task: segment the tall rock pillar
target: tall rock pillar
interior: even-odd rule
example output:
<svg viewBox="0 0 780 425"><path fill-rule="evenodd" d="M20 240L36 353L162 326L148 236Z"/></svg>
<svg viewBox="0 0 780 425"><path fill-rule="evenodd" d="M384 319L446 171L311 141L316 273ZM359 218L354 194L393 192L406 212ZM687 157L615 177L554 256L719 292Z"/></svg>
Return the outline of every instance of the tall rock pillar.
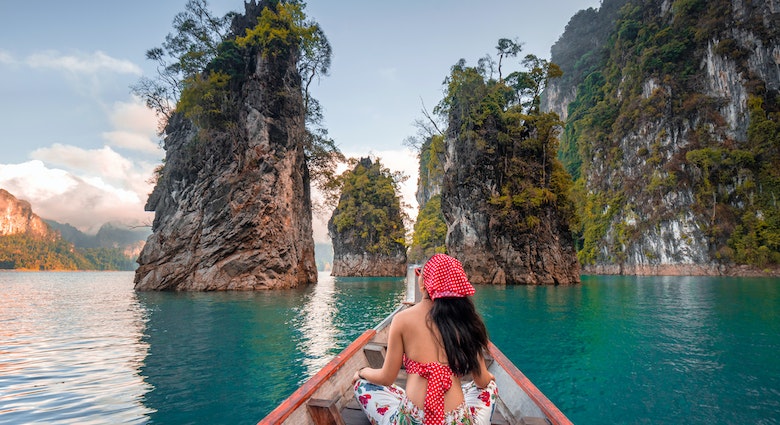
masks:
<svg viewBox="0 0 780 425"><path fill-rule="evenodd" d="M292 287L316 282L309 176L304 156L305 114L301 90L301 79L296 67L297 51L292 50L287 54L265 58L260 53L247 61L247 76L232 94L236 97L237 119L218 131L200 128L179 114L169 121L165 142L166 156L165 165L146 208L155 212L153 232L138 260L140 265L135 274L135 288L139 290L251 290Z"/></svg>

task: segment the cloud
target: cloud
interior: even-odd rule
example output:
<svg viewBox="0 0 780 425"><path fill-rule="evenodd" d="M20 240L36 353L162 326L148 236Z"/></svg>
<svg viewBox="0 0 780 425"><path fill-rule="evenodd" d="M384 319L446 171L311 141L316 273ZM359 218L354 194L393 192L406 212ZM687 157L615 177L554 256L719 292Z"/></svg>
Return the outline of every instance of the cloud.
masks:
<svg viewBox="0 0 780 425"><path fill-rule="evenodd" d="M0 186L18 198L31 202L35 213L42 217L70 224L88 233L95 233L105 222L119 222L130 225L150 224L154 214L143 211L146 200L153 187L149 182L155 164L136 163L116 153L109 147L91 150L66 145L56 144L48 148L38 149L32 153L34 160L19 164L0 164Z"/></svg>
<svg viewBox="0 0 780 425"><path fill-rule="evenodd" d="M68 170L88 175L105 177L111 180L123 180L134 166L131 162L114 151L108 146L98 149L88 150L75 146L56 143L49 147L34 150L30 155L34 159L56 166L63 167Z"/></svg>
<svg viewBox="0 0 780 425"><path fill-rule="evenodd" d="M27 56L24 61L29 66L33 68L44 68L49 69L62 70L78 74L95 74L102 71L106 71L124 74L142 75L142 69L130 61L113 58L100 51L97 51L91 54L83 54L76 56L72 56L64 55L56 51L45 51Z"/></svg>
<svg viewBox="0 0 780 425"><path fill-rule="evenodd" d="M15 62L14 58L7 52L3 50L0 50L0 63L7 64L14 64Z"/></svg>
<svg viewBox="0 0 780 425"><path fill-rule="evenodd" d="M27 200L34 199L41 199L64 193L79 185L75 178L63 170L51 170L46 168L42 161L31 161L21 164L12 164L8 165L0 164L0 186L7 190L19 198ZM25 196L21 196L23 191Z"/></svg>
<svg viewBox="0 0 780 425"><path fill-rule="evenodd" d="M118 147L154 155L160 159L164 154L158 142L157 129L158 118L154 111L145 106L137 97L129 102L115 102L109 116L110 121L116 130L102 133L102 137L112 146Z"/></svg>

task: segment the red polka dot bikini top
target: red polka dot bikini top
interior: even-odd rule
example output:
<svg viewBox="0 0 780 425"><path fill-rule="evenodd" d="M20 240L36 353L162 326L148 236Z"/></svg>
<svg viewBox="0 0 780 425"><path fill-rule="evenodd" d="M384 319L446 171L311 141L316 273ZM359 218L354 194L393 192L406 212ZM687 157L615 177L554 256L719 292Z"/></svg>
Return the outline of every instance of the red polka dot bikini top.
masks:
<svg viewBox="0 0 780 425"><path fill-rule="evenodd" d="M424 403L424 425L437 425L442 424L445 416L444 407L444 394L452 385L452 377L453 373L449 366L436 362L424 363L420 363L410 359L404 354L403 359L403 363L407 373L416 374L424 378L428 381L427 391Z"/></svg>

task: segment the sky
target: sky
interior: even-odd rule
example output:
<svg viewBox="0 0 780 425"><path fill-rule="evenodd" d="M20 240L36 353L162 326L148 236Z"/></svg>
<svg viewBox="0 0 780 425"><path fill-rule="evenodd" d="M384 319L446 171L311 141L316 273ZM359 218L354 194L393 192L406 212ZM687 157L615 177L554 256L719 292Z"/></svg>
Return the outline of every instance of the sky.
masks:
<svg viewBox="0 0 780 425"><path fill-rule="evenodd" d="M31 203L36 215L68 224L94 234L104 222L134 226L150 225L154 214L143 209L152 187L151 176L164 157L155 115L129 90L142 76L155 77L155 64L145 59L146 50L160 46L171 29L174 16L185 9L186 0L60 0L20 1L0 0L0 187ZM443 98L443 82L452 67L461 57L470 66L486 55L494 56L498 38L512 38L524 44L522 54L503 68L518 71L520 58L529 53L549 60L551 46L558 40L570 18L579 10L600 7L600 0L562 0L543 2L532 0L398 0L394 1L346 0L308 0L305 13L321 25L334 51L329 75L322 77L311 91L323 107L325 127L342 152L349 157L373 156L388 168L409 176L400 188L411 218L416 217L417 156L402 142L417 133L415 121L423 118L422 107L430 111ZM219 17L230 11L243 12L244 0L209 0L210 9ZM315 212L315 241L327 241L326 224L330 211Z"/></svg>

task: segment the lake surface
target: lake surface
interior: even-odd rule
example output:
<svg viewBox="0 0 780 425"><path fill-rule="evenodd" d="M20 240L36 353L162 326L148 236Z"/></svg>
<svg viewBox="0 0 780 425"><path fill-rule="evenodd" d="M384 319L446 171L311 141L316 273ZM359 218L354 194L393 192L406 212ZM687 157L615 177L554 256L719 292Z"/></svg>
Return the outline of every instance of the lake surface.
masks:
<svg viewBox="0 0 780 425"><path fill-rule="evenodd" d="M109 423L170 424L255 424L357 336L391 312L404 295L403 279L334 278L320 273L320 284L305 289L251 293L136 293L132 288L133 272L22 273L0 271L0 424L104 424ZM582 285L574 287L477 287L476 303L485 320L492 340L575 424L667 424L683 422L697 424L780 424L780 279L584 276Z"/></svg>

